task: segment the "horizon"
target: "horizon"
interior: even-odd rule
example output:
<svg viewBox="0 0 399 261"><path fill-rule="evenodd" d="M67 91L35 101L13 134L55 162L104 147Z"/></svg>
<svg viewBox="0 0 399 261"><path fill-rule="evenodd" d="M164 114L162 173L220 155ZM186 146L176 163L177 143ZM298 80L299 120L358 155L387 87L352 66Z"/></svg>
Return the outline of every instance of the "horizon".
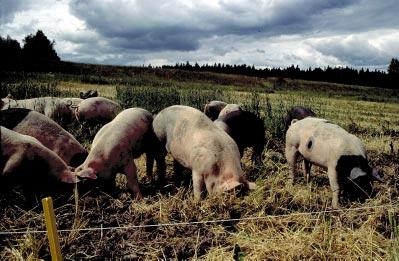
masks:
<svg viewBox="0 0 399 261"><path fill-rule="evenodd" d="M130 1L108 1L46 0L39 3L32 0L17 0L9 2L1 1L0 30L3 37L10 36L21 44L24 37L41 29L51 41L55 40L55 50L63 61L93 64L128 66L151 66L156 67L186 63L203 65L207 64L254 65L256 69L288 68L292 65L297 66L302 70L310 68L347 67L355 69L387 71L390 60L399 55L399 20L395 18L399 10L399 5L392 0L379 3L369 0L348 0L321 2L308 0L304 3L299 1L219 1Z"/></svg>

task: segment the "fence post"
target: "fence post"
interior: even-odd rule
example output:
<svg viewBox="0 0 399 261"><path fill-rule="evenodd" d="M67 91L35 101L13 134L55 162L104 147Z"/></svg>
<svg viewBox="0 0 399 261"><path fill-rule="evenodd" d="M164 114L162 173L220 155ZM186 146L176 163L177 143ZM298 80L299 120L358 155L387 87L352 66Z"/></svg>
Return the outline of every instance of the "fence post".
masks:
<svg viewBox="0 0 399 261"><path fill-rule="evenodd" d="M46 228L49 242L51 258L54 261L61 261L62 259L57 229L56 224L55 216L53 206L53 202L51 197L47 197L42 199L42 202L44 213Z"/></svg>

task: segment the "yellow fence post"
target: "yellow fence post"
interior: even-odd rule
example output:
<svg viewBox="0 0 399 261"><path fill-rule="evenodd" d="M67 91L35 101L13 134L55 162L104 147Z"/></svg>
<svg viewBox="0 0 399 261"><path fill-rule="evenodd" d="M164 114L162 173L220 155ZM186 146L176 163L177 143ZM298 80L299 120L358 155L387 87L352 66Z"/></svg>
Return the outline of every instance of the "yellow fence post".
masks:
<svg viewBox="0 0 399 261"><path fill-rule="evenodd" d="M51 258L54 261L61 261L62 259L57 229L56 224L55 216L53 206L53 202L51 197L47 197L42 199L42 203L44 212L45 221L47 232L49 242Z"/></svg>

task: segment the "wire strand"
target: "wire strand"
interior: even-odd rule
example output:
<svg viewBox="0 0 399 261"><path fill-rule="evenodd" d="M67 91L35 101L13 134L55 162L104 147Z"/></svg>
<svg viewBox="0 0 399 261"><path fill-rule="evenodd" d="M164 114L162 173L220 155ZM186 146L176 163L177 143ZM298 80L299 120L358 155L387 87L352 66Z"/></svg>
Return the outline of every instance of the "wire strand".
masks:
<svg viewBox="0 0 399 261"><path fill-rule="evenodd" d="M277 215L268 215L260 217L247 217L241 218L223 219L203 221L184 222L166 223L143 225L122 226L104 227L99 227L76 229L61 229L57 231L64 234L64 232L89 231L119 230L123 229L126 230L130 229L147 228L162 227L177 226L181 226L207 224L224 223L228 222L249 221L273 219L292 216L311 215L317 215L331 213L347 212L351 212L369 209L381 208L398 207L399 204L385 204L387 205L368 206L355 208L345 209L336 209L319 211L309 212L305 212L293 213ZM0 235L30 234L33 233L47 233L47 230L30 230L29 229L22 231L0 231Z"/></svg>

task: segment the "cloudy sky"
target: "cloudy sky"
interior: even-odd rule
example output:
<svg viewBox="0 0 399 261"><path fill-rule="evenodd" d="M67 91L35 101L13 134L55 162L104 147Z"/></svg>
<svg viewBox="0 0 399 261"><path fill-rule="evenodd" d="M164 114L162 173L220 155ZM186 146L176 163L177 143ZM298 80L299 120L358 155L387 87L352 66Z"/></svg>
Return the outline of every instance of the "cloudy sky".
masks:
<svg viewBox="0 0 399 261"><path fill-rule="evenodd" d="M0 0L0 35L4 37L8 35L22 43L24 37L41 29L50 39L56 41L55 48L62 60L82 62L127 65L153 65L172 64L188 61L201 64L218 62L233 64L247 64L259 67L285 67L293 64L302 67L346 66L385 70L392 57L399 57L399 0L230 0L59 0Z"/></svg>

